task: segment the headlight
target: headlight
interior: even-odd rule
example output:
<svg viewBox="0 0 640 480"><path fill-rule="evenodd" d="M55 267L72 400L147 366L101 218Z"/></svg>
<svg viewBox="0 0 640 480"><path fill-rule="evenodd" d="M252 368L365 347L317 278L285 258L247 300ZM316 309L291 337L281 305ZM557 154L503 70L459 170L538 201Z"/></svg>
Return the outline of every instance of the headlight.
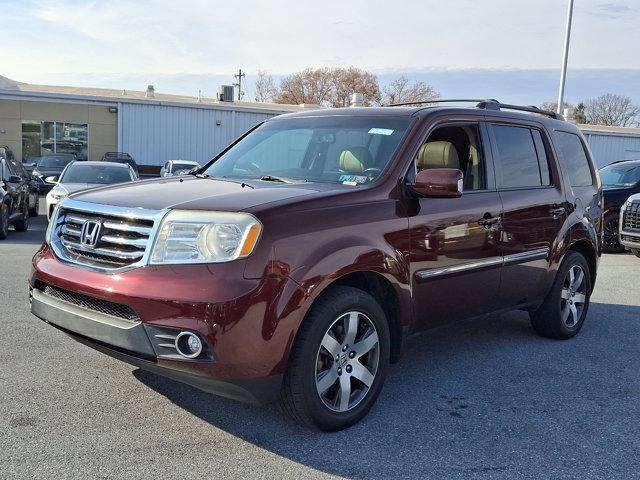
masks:
<svg viewBox="0 0 640 480"><path fill-rule="evenodd" d="M60 193L51 191L48 195L52 201L56 201L56 202L63 198L68 194L64 193Z"/></svg>
<svg viewBox="0 0 640 480"><path fill-rule="evenodd" d="M260 237L262 226L256 218L249 214L242 213L172 210L162 220L150 257L150 264L220 263L246 257L251 254Z"/></svg>

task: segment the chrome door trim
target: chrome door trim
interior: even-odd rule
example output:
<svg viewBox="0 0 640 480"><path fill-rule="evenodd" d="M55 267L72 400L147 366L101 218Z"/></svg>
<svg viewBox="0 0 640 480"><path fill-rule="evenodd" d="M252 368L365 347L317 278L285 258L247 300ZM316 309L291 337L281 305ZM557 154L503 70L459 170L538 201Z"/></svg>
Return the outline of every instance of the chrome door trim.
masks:
<svg viewBox="0 0 640 480"><path fill-rule="evenodd" d="M542 247L534 250L523 252L507 255L504 258L504 264L509 265L521 263L529 261L537 260L546 258L549 253L549 247Z"/></svg>
<svg viewBox="0 0 640 480"><path fill-rule="evenodd" d="M491 267L517 264L547 258L549 251L549 247L545 247L529 251L512 254L504 256L495 256L475 261L448 266L421 270L417 271L415 275L421 280L471 271Z"/></svg>
<svg viewBox="0 0 640 480"><path fill-rule="evenodd" d="M481 260L453 265L445 267L441 267L421 270L416 272L416 276L421 279L426 279L436 277L449 275L488 267L501 266L503 263L503 256L495 256L493 257L489 257Z"/></svg>

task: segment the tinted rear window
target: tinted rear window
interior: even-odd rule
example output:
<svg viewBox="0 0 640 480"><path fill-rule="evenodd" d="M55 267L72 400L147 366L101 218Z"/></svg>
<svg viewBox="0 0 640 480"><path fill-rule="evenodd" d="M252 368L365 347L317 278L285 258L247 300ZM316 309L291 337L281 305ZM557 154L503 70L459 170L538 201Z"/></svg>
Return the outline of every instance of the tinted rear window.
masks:
<svg viewBox="0 0 640 480"><path fill-rule="evenodd" d="M550 184L550 178L547 158L543 143L539 132L525 127L518 127L494 125L493 130L498 151L499 173L499 185L503 188L514 188L546 186Z"/></svg>
<svg viewBox="0 0 640 480"><path fill-rule="evenodd" d="M572 186L576 187L583 186L590 186L594 183L584 147L580 139L577 135L565 132L556 132L556 137L561 157L564 163Z"/></svg>

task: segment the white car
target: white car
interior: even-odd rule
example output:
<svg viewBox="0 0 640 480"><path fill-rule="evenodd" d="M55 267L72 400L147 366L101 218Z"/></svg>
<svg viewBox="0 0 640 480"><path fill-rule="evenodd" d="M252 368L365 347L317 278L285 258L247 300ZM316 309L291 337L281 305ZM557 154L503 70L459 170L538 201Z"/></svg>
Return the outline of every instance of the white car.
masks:
<svg viewBox="0 0 640 480"><path fill-rule="evenodd" d="M98 161L74 161L66 166L59 177L48 177L45 181L56 184L46 196L47 218L50 219L53 212L58 203L65 197L78 191L98 186L119 183L124 183L138 180L138 176L129 164L123 163L117 163Z"/></svg>
<svg viewBox="0 0 640 480"><path fill-rule="evenodd" d="M161 169L160 174L161 177L167 177L187 174L190 171L196 168L199 168L200 166L197 162L193 161L185 160L168 160Z"/></svg>

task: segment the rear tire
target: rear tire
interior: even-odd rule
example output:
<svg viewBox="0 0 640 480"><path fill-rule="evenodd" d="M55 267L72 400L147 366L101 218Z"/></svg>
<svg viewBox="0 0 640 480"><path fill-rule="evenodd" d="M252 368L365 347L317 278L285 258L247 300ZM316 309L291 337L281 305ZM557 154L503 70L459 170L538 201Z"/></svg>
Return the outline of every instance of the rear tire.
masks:
<svg viewBox="0 0 640 480"><path fill-rule="evenodd" d="M283 409L296 420L308 426L327 431L337 431L351 426L363 418L374 404L382 388L386 375L389 361L390 339L388 324L383 310L371 295L356 288L336 285L315 301L301 326L291 354L288 369L285 375L281 395Z"/></svg>
<svg viewBox="0 0 640 480"><path fill-rule="evenodd" d="M555 280L544 302L538 310L530 313L531 324L536 332L542 336L555 339L568 339L576 335L581 329L588 311L591 289L591 279L589 266L583 255L574 251L569 251L566 255L558 270Z"/></svg>
<svg viewBox="0 0 640 480"><path fill-rule="evenodd" d="M634 249L631 250L631 251L633 254L639 258L640 258L640 250Z"/></svg>
<svg viewBox="0 0 640 480"><path fill-rule="evenodd" d="M29 216L33 217L37 217L39 213L39 195L36 194L34 207L30 208L29 211Z"/></svg>
<svg viewBox="0 0 640 480"><path fill-rule="evenodd" d="M20 232L25 232L28 230L29 216L28 207L28 203L25 203L23 207L23 215L21 219L15 222L14 223L14 227L15 231Z"/></svg>
<svg viewBox="0 0 640 480"><path fill-rule="evenodd" d="M608 213L604 218L603 227L603 250L607 253L621 253L625 251L625 247L620 243L619 234L619 212Z"/></svg>
<svg viewBox="0 0 640 480"><path fill-rule="evenodd" d="M0 204L0 240L3 240L7 238L9 225L8 222L8 207L4 204Z"/></svg>

